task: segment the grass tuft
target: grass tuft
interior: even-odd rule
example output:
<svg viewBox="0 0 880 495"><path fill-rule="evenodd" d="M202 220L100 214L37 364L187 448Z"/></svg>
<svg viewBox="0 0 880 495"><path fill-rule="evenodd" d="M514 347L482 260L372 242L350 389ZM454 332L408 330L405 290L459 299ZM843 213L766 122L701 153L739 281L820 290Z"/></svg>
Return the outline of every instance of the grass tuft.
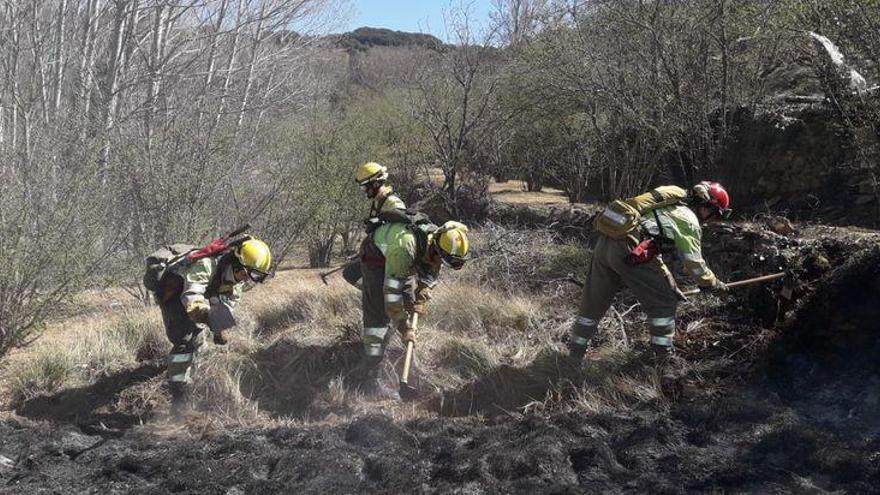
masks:
<svg viewBox="0 0 880 495"><path fill-rule="evenodd" d="M55 392L68 384L73 376L77 373L77 363L72 354L58 351L50 348L46 348L34 353L27 362L11 371L11 393L13 402L19 404L38 396Z"/></svg>
<svg viewBox="0 0 880 495"><path fill-rule="evenodd" d="M489 374L499 363L487 345L482 342L466 340L451 337L442 344L434 356L436 364L453 372L466 380L473 380Z"/></svg>

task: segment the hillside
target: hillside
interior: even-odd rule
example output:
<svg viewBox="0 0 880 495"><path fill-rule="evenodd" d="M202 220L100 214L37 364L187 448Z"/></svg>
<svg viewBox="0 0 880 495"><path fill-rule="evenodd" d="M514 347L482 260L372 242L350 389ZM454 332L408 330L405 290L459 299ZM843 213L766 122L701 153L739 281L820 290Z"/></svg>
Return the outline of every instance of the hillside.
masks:
<svg viewBox="0 0 880 495"><path fill-rule="evenodd" d="M363 51L373 47L440 47L445 44L433 35L422 33L414 33L398 31L384 28L366 27L361 27L338 36L337 45L343 48Z"/></svg>

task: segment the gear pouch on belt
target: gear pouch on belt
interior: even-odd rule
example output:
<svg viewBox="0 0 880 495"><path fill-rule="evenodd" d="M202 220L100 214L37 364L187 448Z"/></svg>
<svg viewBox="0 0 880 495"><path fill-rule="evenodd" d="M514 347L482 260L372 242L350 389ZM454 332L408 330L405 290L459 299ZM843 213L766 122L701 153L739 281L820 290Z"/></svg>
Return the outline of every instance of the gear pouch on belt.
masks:
<svg viewBox="0 0 880 495"><path fill-rule="evenodd" d="M210 309L208 315L208 325L212 332L217 332L229 329L237 325L231 307L219 298L211 298L210 303Z"/></svg>
<svg viewBox="0 0 880 495"><path fill-rule="evenodd" d="M376 246L371 237L367 237L362 244L361 259L362 263L371 267L378 268L384 268L385 264L385 259L380 249Z"/></svg>
<svg viewBox="0 0 880 495"><path fill-rule="evenodd" d="M640 217L639 211L631 205L621 200L615 200L606 207L604 211L595 217L593 224L594 228L609 238L616 240L624 239L629 233L635 229L638 224Z"/></svg>
<svg viewBox="0 0 880 495"><path fill-rule="evenodd" d="M653 239L645 239L631 249L625 260L626 264L632 266L644 264L649 262L656 258L660 251L659 246Z"/></svg>

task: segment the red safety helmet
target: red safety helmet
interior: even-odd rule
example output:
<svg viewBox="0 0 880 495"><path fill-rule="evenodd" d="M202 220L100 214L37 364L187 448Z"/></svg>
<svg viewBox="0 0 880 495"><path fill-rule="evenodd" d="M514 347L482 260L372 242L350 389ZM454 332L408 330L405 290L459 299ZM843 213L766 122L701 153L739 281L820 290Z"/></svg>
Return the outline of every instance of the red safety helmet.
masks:
<svg viewBox="0 0 880 495"><path fill-rule="evenodd" d="M692 193L698 204L713 207L717 210L717 214L722 218L729 218L732 212L730 209L730 198L728 192L720 183L711 181L702 181L693 187Z"/></svg>

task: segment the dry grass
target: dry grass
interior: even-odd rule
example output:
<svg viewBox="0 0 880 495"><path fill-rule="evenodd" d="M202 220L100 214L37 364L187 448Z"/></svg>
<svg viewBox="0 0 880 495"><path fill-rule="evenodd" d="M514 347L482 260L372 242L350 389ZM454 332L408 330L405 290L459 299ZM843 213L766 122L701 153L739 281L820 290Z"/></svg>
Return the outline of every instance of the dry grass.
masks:
<svg viewBox="0 0 880 495"><path fill-rule="evenodd" d="M517 296L509 296L499 293L493 293L469 284L447 284L440 285L434 293L429 312L425 318L425 322L445 332L458 335L494 337L501 340L513 333L521 333L537 330L541 314L539 306L533 299Z"/></svg>
<svg viewBox="0 0 880 495"><path fill-rule="evenodd" d="M561 190L546 187L540 192L527 192L523 181L515 180L497 183L495 182L489 184L489 192L495 200L510 204L545 205L563 204L568 203L568 199Z"/></svg>
<svg viewBox="0 0 880 495"><path fill-rule="evenodd" d="M52 328L44 337L27 349L12 354L5 367L2 379L7 389L7 395L15 404L38 396L55 392L62 388L70 388L90 383L143 361L155 359L167 352L162 343L165 339L163 328L157 315L151 315L144 311L119 313L114 311L101 318L75 319Z"/></svg>
<svg viewBox="0 0 880 495"><path fill-rule="evenodd" d="M381 413L400 419L435 415L457 399L460 407L475 414L495 414L499 412L606 411L648 402L662 408L665 401L656 371L630 363L631 354L614 339L606 339L587 370L573 371L560 360L561 339L569 330L574 301L551 294L539 297L528 288L482 285L465 271L446 277L436 290L420 329L415 362L423 390L448 399L439 408L430 400L413 404L382 400L366 395L359 385L360 295L337 276L325 287L315 270L293 269L282 272L268 284L246 292L239 314L239 323L232 342L223 348L206 341L199 352L194 378L194 409L205 418L194 422L200 429L225 425L273 425L341 421L364 413ZM12 353L0 373L0 381L10 403L20 404L38 397L86 385L136 368L145 362L161 364L169 348L157 308L95 310L102 304L92 302L90 314L57 324L32 346ZM169 407L162 375L124 387L112 402L112 410L150 423ZM561 263L576 264L582 252L567 246L540 245L522 247L539 249ZM403 348L395 335L387 354L387 377L390 386L396 386L395 364L399 367ZM473 404L473 397L486 399L485 404Z"/></svg>

